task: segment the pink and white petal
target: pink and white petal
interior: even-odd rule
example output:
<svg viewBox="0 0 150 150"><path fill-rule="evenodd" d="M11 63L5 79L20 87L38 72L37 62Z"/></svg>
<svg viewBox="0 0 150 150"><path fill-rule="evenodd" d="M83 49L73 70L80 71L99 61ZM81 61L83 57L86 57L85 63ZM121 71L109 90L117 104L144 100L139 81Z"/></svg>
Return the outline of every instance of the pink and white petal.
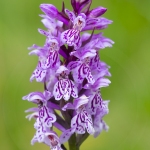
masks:
<svg viewBox="0 0 150 150"><path fill-rule="evenodd" d="M78 98L74 100L73 104L75 108L76 109L77 109L81 106L88 103L89 99L86 95L83 95Z"/></svg>
<svg viewBox="0 0 150 150"><path fill-rule="evenodd" d="M52 144L50 144L50 139L47 137L52 136L53 137L53 141L51 141L51 142L56 141L58 142L56 143L60 143L59 140L60 142L59 138L55 132L48 130L45 134L44 142L48 145L50 146Z"/></svg>
<svg viewBox="0 0 150 150"><path fill-rule="evenodd" d="M55 21L50 18L49 19L45 18L46 19L42 19L41 21L44 25L44 26L50 30L52 30L53 31L56 27L56 23L54 22Z"/></svg>
<svg viewBox="0 0 150 150"><path fill-rule="evenodd" d="M42 4L41 3L40 8L44 13L50 17L52 17L52 18L56 16L58 14L58 10L57 9L54 5L50 4Z"/></svg>
<svg viewBox="0 0 150 150"><path fill-rule="evenodd" d="M68 103L61 109L64 111L66 111L68 109L75 109L73 104L72 103Z"/></svg>
<svg viewBox="0 0 150 150"><path fill-rule="evenodd" d="M50 64L52 68L56 69L55 68L57 69L60 65L60 62L59 55L57 51L55 51L50 54L48 59L50 60L47 60L47 64Z"/></svg>
<svg viewBox="0 0 150 150"><path fill-rule="evenodd" d="M55 100L60 100L63 96L64 91L61 89L61 86L59 81L54 85L53 94L55 98Z"/></svg>
<svg viewBox="0 0 150 150"><path fill-rule="evenodd" d="M47 106L43 106L40 110L39 112L39 116L40 120L45 126L46 127L51 127L52 126L52 122L53 124L56 120L56 116L50 112L48 107Z"/></svg>
<svg viewBox="0 0 150 150"><path fill-rule="evenodd" d="M89 114L88 117L86 121L86 128L88 133L90 134L94 134L94 130L91 116Z"/></svg>
<svg viewBox="0 0 150 150"><path fill-rule="evenodd" d="M62 82L63 80L63 84L62 84L64 88L64 94L63 98L67 101L70 99L71 91L72 90L71 87L70 80L68 79L63 79Z"/></svg>
<svg viewBox="0 0 150 150"><path fill-rule="evenodd" d="M101 78L97 81L99 82L99 87L98 85L99 88L104 87L110 86L108 85L112 82L108 79L106 78Z"/></svg>
<svg viewBox="0 0 150 150"><path fill-rule="evenodd" d="M58 20L57 19L56 25L61 28L63 26L63 22L62 22Z"/></svg>
<svg viewBox="0 0 150 150"><path fill-rule="evenodd" d="M84 79L86 76L84 73L85 73L83 69L84 67L82 63L79 67L78 65L75 69L73 69L72 73L73 71L73 77L75 81L75 82L80 83L82 83Z"/></svg>
<svg viewBox="0 0 150 150"><path fill-rule="evenodd" d="M78 117L77 122L78 125L76 127L76 133L79 134L84 134L86 132L85 129L85 122L83 122L81 117Z"/></svg>
<svg viewBox="0 0 150 150"><path fill-rule="evenodd" d="M90 100L89 101L87 105L86 104L86 109L89 114L94 115L96 114L97 110L100 106L100 103L102 100L99 90L97 90L97 91L92 93L89 97Z"/></svg>
<svg viewBox="0 0 150 150"><path fill-rule="evenodd" d="M38 32L43 35L48 37L50 33L47 31L41 30L43 29L38 29Z"/></svg>
<svg viewBox="0 0 150 150"><path fill-rule="evenodd" d="M50 4L41 4L40 7L43 12L47 15L52 18L54 18L63 22L66 24L68 24L68 19L61 14L54 5Z"/></svg>
<svg viewBox="0 0 150 150"><path fill-rule="evenodd" d="M94 135L95 139L102 131L103 130L108 131L109 127L103 120L99 121L96 121L95 119L94 124L94 128L95 130Z"/></svg>
<svg viewBox="0 0 150 150"><path fill-rule="evenodd" d="M77 121L76 123L77 119L77 115L76 115L72 118L71 123L71 128L75 128L77 125Z"/></svg>
<svg viewBox="0 0 150 150"><path fill-rule="evenodd" d="M91 34L90 33L86 33L86 32L81 35L81 40L82 42L88 40L90 38Z"/></svg>
<svg viewBox="0 0 150 150"><path fill-rule="evenodd" d="M109 39L110 38L101 37L95 46L95 47L97 50L106 48L107 47L112 47L112 46L114 43L115 42Z"/></svg>
<svg viewBox="0 0 150 150"><path fill-rule="evenodd" d="M65 31L61 34L61 40L63 44L68 44L70 46L74 46L75 49L79 48L81 45L80 35L80 31L74 29L70 29Z"/></svg>
<svg viewBox="0 0 150 150"><path fill-rule="evenodd" d="M82 31L91 30L95 29L93 28L98 29L105 29L108 25L109 24L113 23L112 22L112 21L102 17L98 18L93 18L88 20L86 25L83 29Z"/></svg>
<svg viewBox="0 0 150 150"><path fill-rule="evenodd" d="M70 80L71 90L71 95L73 98L77 98L78 96L78 90L73 81Z"/></svg>
<svg viewBox="0 0 150 150"><path fill-rule="evenodd" d="M31 108L28 109L24 111L27 113L30 112L39 112L39 108L35 107Z"/></svg>
<svg viewBox="0 0 150 150"><path fill-rule="evenodd" d="M91 58L96 56L96 50L94 49L87 49L81 52L84 53L82 55L82 59L84 59L88 57Z"/></svg>
<svg viewBox="0 0 150 150"><path fill-rule="evenodd" d="M96 116L98 116L102 118L103 117L107 114L109 113L108 105L110 101L108 100L104 100L106 101L102 101L100 104L100 107L97 112Z"/></svg>
<svg viewBox="0 0 150 150"><path fill-rule="evenodd" d="M53 124L56 120L56 116L54 114L50 113L48 114L49 116L45 119L44 124L46 127L51 127L52 126L52 122Z"/></svg>
<svg viewBox="0 0 150 150"><path fill-rule="evenodd" d="M72 92L68 91L68 88L64 93L63 97L64 99L64 100L68 101L70 98L70 93Z"/></svg>
<svg viewBox="0 0 150 150"><path fill-rule="evenodd" d="M97 18L88 18L86 21L86 25L89 26L90 25L94 25L100 20ZM93 27L94 27L95 26L93 26Z"/></svg>
<svg viewBox="0 0 150 150"><path fill-rule="evenodd" d="M81 120L82 118L79 113L78 115L74 116L71 121L71 127L74 128L75 128L75 132L79 134L84 134L85 132L85 123Z"/></svg>
<svg viewBox="0 0 150 150"><path fill-rule="evenodd" d="M76 17L74 21L74 25L75 25L78 24L79 20L83 23L81 24L80 25L79 29L78 27L74 27L78 30L81 31L83 27L84 28L86 24L86 15L83 13L82 13L80 14ZM77 25L77 26L78 26L78 25Z"/></svg>
<svg viewBox="0 0 150 150"><path fill-rule="evenodd" d="M36 55L40 57L43 56L43 52L39 49L34 49L36 50L31 50L33 51L29 52L29 55Z"/></svg>
<svg viewBox="0 0 150 150"><path fill-rule="evenodd" d="M67 73L68 74L69 74L69 70L63 65L62 65L57 69L56 74L57 75L59 75L63 72Z"/></svg>
<svg viewBox="0 0 150 150"><path fill-rule="evenodd" d="M85 66L84 69L85 74L86 72L85 76L86 74L86 78L88 82L88 83L93 84L94 84L95 81L92 75L89 67Z"/></svg>
<svg viewBox="0 0 150 150"><path fill-rule="evenodd" d="M76 128L71 128L63 132L61 136L60 137L61 144L66 143L64 142L68 141L71 136L75 131Z"/></svg>
<svg viewBox="0 0 150 150"><path fill-rule="evenodd" d="M46 101L48 101L52 96L51 92L46 90L43 92L43 96L44 95Z"/></svg>
<svg viewBox="0 0 150 150"><path fill-rule="evenodd" d="M44 98L43 93L39 92L33 92L27 95L22 97L23 100L27 100L35 103L39 103L39 99L40 100L44 101L45 100L45 96Z"/></svg>
<svg viewBox="0 0 150 150"><path fill-rule="evenodd" d="M68 16L71 21L74 22L75 17L76 18L75 14L67 9L65 9L65 12Z"/></svg>
<svg viewBox="0 0 150 150"><path fill-rule="evenodd" d="M40 49L42 47L40 47L35 44L34 44L30 47L28 47L28 50Z"/></svg>
<svg viewBox="0 0 150 150"><path fill-rule="evenodd" d="M38 116L38 112L34 112L34 113L27 115L26 118L27 119L30 121L33 117L35 120Z"/></svg>
<svg viewBox="0 0 150 150"><path fill-rule="evenodd" d="M82 62L80 61L72 61L68 64L67 68L70 70L76 69L78 67L82 65Z"/></svg>
<svg viewBox="0 0 150 150"><path fill-rule="evenodd" d="M38 142L37 136L35 134L33 138L31 141L31 145L34 145L34 143Z"/></svg>
<svg viewBox="0 0 150 150"><path fill-rule="evenodd" d="M31 77L30 78L31 83L35 78L37 82L43 82L45 80L46 74L46 70L43 70L36 68L33 73Z"/></svg>

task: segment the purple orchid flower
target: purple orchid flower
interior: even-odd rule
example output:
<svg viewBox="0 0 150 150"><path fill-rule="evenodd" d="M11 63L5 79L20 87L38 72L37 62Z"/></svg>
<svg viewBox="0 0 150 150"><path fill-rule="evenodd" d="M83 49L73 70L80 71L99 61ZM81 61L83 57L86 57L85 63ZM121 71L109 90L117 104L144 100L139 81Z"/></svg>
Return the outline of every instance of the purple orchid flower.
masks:
<svg viewBox="0 0 150 150"><path fill-rule="evenodd" d="M74 13L66 9L65 11L69 18L73 24L73 28L65 31L61 34L61 40L63 44L65 43L69 45L70 46L74 46L75 49L78 49L81 45L80 34L81 30L85 27L86 23L86 21L85 23L86 18L85 14L82 13L80 14L76 17Z"/></svg>
<svg viewBox="0 0 150 150"><path fill-rule="evenodd" d="M49 77L50 79L50 74L60 66L59 51L59 44L56 38L51 38L53 37L46 39L46 43L43 48L39 47L35 45L34 45L29 49L35 49L33 50L28 54L33 55L37 55L39 57L39 61L38 64L31 77L30 80L31 81L35 78L37 82L41 82L48 81Z"/></svg>
<svg viewBox="0 0 150 150"><path fill-rule="evenodd" d="M68 101L70 99L70 95L75 98L79 97L78 96L78 92L76 87L73 81L69 80L68 78L69 70L64 66L60 66L56 72L56 75L58 75L58 80L54 86L53 94L56 100L60 100L63 96L64 100Z"/></svg>
<svg viewBox="0 0 150 150"><path fill-rule="evenodd" d="M71 123L71 129L66 130L61 136L60 138L63 143L67 141L74 132L76 132L78 134L83 134L87 131L89 134L93 134L94 132L94 131L91 115L87 112L85 107L89 100L85 95L82 95L82 96L74 100L73 104L69 103L66 104L62 109L62 110L66 111L68 109L74 109L76 111L76 115L72 118Z"/></svg>
<svg viewBox="0 0 150 150"><path fill-rule="evenodd" d="M59 50L60 48L59 43L57 39L58 38L56 38L50 37L52 38L47 38L46 42L43 48L33 45L30 49L35 49L33 50L28 54L31 55L37 55L39 58L39 63L40 67L39 65L40 68L45 70L51 68L58 68L60 64L59 55Z"/></svg>
<svg viewBox="0 0 150 150"><path fill-rule="evenodd" d="M86 106L86 109L89 114L94 115L96 114L97 110L100 106L102 99L100 93L100 92L98 89L96 92L92 91L87 91L87 95L89 96L89 101Z"/></svg>
<svg viewBox="0 0 150 150"><path fill-rule="evenodd" d="M30 93L27 95L22 97L23 100L29 100L27 101L32 102L38 104L40 103L38 102L43 102L44 103L48 101L52 96L51 92L50 92L46 90L47 91L42 92L44 93L38 92L34 92Z"/></svg>
<svg viewBox="0 0 150 150"><path fill-rule="evenodd" d="M42 123L41 123L39 119L37 119L34 125L35 130L36 128L36 133L33 138L31 142L32 146L35 142L37 142L41 143L42 142L49 146L51 146L49 147L53 150L62 150L59 139L56 133L52 131L50 131L50 129L46 127L44 127Z"/></svg>
<svg viewBox="0 0 150 150"><path fill-rule="evenodd" d="M108 114L109 111L108 106L109 101L101 101L101 104L94 117L94 131L95 129L94 137L96 137L100 134L102 130L104 130L108 131L109 127L108 126L102 119L106 114Z"/></svg>
<svg viewBox="0 0 150 150"><path fill-rule="evenodd" d="M90 61L90 59L96 55L96 51L93 49L88 49L86 50L80 50L72 52L71 55L77 56L76 57L80 60L75 61L71 61L68 65L68 67L67 65L68 69L72 71L75 82L80 83L82 83L85 78L87 79L88 83L93 84L95 82L93 77L91 73L91 70L89 65Z"/></svg>
<svg viewBox="0 0 150 150"><path fill-rule="evenodd" d="M73 25L72 29L67 30L62 33L61 36L61 40L63 43L63 44L65 43L69 45L70 46L74 46L74 49L76 49L80 48L81 45L80 34L81 31L92 30L95 28L96 29L102 29L106 28L108 24L112 23L112 21L108 20L105 18L91 18L91 16L87 18L85 14L84 13L80 13L76 18L75 14L67 9L66 8L65 12L68 16Z"/></svg>

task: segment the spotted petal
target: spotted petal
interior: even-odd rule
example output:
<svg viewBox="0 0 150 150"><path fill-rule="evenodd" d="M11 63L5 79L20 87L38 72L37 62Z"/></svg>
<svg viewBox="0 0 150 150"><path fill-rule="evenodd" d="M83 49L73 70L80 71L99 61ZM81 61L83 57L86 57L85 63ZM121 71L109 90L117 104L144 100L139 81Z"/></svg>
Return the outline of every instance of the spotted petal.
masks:
<svg viewBox="0 0 150 150"><path fill-rule="evenodd" d="M64 131L60 137L61 144L66 143L64 142L68 141L71 136L75 131L75 128L71 128L69 129L65 131Z"/></svg>
<svg viewBox="0 0 150 150"><path fill-rule="evenodd" d="M47 37L51 34L47 31L41 30L43 29L38 29L38 32L43 35Z"/></svg>
<svg viewBox="0 0 150 150"><path fill-rule="evenodd" d="M46 132L46 128L44 128L39 119L37 119L34 125L35 129L36 129L36 133L32 140L31 141L32 146L35 142L39 142L40 143L44 141L44 139L45 135L44 135Z"/></svg>
<svg viewBox="0 0 150 150"><path fill-rule="evenodd" d="M96 118L94 121L94 128L95 130L94 135L95 139L102 131L103 130L108 131L109 127L105 122L106 121L100 120L99 122Z"/></svg>
<svg viewBox="0 0 150 150"><path fill-rule="evenodd" d="M79 97L78 96L77 89L72 81L68 79L63 79L59 81L55 84L53 92L53 94L56 100L59 100L63 97L67 102L70 98L70 95L75 98Z"/></svg>
<svg viewBox="0 0 150 150"><path fill-rule="evenodd" d="M79 116L82 114L77 114L79 115L74 116L71 121L71 127L74 128L75 128L76 133L80 134L84 134L85 133L85 129L84 118L81 117L83 116Z"/></svg>
<svg viewBox="0 0 150 150"><path fill-rule="evenodd" d="M61 83L58 81L54 86L53 94L55 98L55 100L60 100L63 96L63 91L61 87Z"/></svg>
<svg viewBox="0 0 150 150"><path fill-rule="evenodd" d="M84 134L85 132L85 128L89 134L93 134L94 132L94 130L91 116L87 113L87 111L83 108L82 110L78 112L78 114L72 118L71 122L71 126L72 128L76 128L76 133L80 134Z"/></svg>
<svg viewBox="0 0 150 150"><path fill-rule="evenodd" d="M74 22L75 17L76 18L75 14L67 9L65 9L65 11L71 21Z"/></svg>
<svg viewBox="0 0 150 150"><path fill-rule="evenodd" d="M93 95L89 96L89 101L86 107L87 110L89 114L93 115L96 114L97 109L100 107L100 103L102 100L99 90L95 91L97 92L92 92L92 94Z"/></svg>
<svg viewBox="0 0 150 150"><path fill-rule="evenodd" d="M78 49L81 45L80 35L80 31L79 31L75 29L71 29L64 31L61 35L61 40L63 44L68 44L70 46L74 46L75 49Z"/></svg>
<svg viewBox="0 0 150 150"><path fill-rule="evenodd" d="M44 106L40 109L39 114L39 116L40 120L43 124L45 127L51 127L52 126L52 122L53 124L56 120L56 116L54 114L50 113L49 109L47 108L49 107Z"/></svg>
<svg viewBox="0 0 150 150"><path fill-rule="evenodd" d="M37 82L44 82L47 74L47 71L39 68L36 68L32 74L32 76L30 78L31 83L34 79L36 79Z"/></svg>
<svg viewBox="0 0 150 150"><path fill-rule="evenodd" d="M91 73L90 67L84 63L80 63L82 64L77 66L77 64L81 64L77 61L75 61L70 63L69 64L68 66L71 70L72 68L73 73L73 77L75 81L75 82L80 83L82 83L85 77L87 79L88 83L94 84L92 83L94 83L94 79Z"/></svg>

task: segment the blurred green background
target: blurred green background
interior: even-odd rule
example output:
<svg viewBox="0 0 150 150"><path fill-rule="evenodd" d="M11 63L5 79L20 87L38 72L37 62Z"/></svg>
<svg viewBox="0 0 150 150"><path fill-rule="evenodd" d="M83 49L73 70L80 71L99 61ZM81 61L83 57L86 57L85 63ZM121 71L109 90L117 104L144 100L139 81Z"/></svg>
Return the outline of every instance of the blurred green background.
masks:
<svg viewBox="0 0 150 150"><path fill-rule="evenodd" d="M101 52L101 59L106 62L111 66L110 70L112 74L111 79L112 83L109 87L102 90L103 99L110 99L111 101L109 105L110 113L105 118L105 120L110 127L109 133L104 132L96 139L90 136L86 142L81 146L81 150L111 150L150 150L150 91L150 41L150 0L93 0L92 8L100 5L109 9L104 16L114 21L114 23L104 30L104 36L108 37L115 41L113 48L108 48L102 51ZM33 104L21 100L22 97L30 92L43 89L42 84L34 82L30 84L29 78L37 63L37 57L29 57L27 47L31 46L34 43L42 46L46 38L37 32L37 28L44 28L38 15L42 13L39 8L40 3L51 3L55 5L60 9L62 0L38 0L34 1L16 0L0 0L0 68L1 72L0 81L0 112L1 116L0 123L0 150L47 150L50 148L45 145L36 143L33 147L29 144L35 132L33 125L34 121L29 122L29 121L25 119L26 114L23 112L27 109L34 106ZM64 0L68 8L71 9L71 7L68 0Z"/></svg>

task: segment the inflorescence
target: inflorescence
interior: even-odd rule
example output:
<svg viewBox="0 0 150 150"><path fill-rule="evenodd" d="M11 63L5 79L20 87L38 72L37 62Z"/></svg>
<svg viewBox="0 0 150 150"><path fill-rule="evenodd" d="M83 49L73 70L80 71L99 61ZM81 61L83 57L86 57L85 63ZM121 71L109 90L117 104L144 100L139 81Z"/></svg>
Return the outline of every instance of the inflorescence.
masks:
<svg viewBox="0 0 150 150"><path fill-rule="evenodd" d="M100 60L99 50L104 49L106 47L112 47L113 41L103 36L102 33L94 34L94 30L101 30L107 28L108 24L112 24L112 21L100 16L105 13L107 9L103 7L98 7L90 10L90 6L93 0L71 0L71 4L73 8L73 11L66 9L63 2L62 11L58 11L54 5L50 4L41 4L40 8L45 14L40 15L42 18L42 22L47 29L47 30L38 29L39 32L46 37L44 46L40 47L34 44L34 45L28 49L31 50L29 54L38 56L38 63L29 81L35 80L38 82L42 82L44 86L44 92L32 92L22 98L36 104L36 107L28 109L26 112L31 112L27 117L30 121L33 117L35 120L34 127L36 132L30 144L34 144L35 142L44 143L50 146L51 150L65 150L66 148L63 144L68 141L70 150L74 150L79 149L80 146L88 136L89 134L96 137L100 134L102 130L108 130L107 124L103 121L103 117L109 112L108 106L109 100L103 100L100 91L101 87L106 87L110 84L110 80L104 77L111 76L108 65ZM60 136L55 132L53 127L54 127L61 131L61 135ZM87 32L91 30L91 33Z"/></svg>

